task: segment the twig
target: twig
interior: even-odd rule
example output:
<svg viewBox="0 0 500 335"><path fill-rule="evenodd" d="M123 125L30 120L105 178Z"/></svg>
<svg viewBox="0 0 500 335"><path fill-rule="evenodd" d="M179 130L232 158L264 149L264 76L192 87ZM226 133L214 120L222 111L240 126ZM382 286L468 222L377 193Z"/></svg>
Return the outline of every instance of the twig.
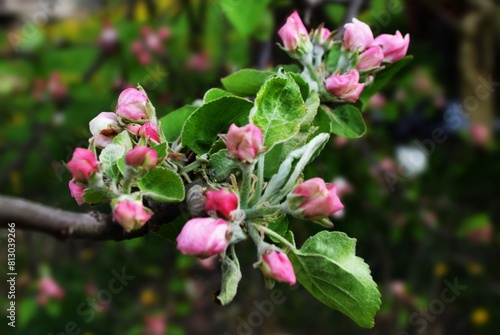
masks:
<svg viewBox="0 0 500 335"><path fill-rule="evenodd" d="M163 204L150 200L146 199L146 205L153 210L154 215L142 228L126 233L123 228L113 221L112 216L97 212L81 213L66 211L56 208L40 204L24 199L0 195L0 228L7 229L7 223L12 222L16 224L16 229L23 230L30 230L40 232L54 236L61 239L72 238L78 238L94 240L118 240L130 239L142 236L152 231L158 230L161 225L170 221L180 214L179 204Z"/></svg>

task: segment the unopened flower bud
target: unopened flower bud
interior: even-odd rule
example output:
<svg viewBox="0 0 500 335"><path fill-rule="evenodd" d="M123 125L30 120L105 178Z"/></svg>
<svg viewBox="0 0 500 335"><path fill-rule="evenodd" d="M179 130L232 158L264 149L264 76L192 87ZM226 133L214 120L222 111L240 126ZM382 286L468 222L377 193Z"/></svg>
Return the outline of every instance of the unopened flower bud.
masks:
<svg viewBox="0 0 500 335"><path fill-rule="evenodd" d="M90 176L98 171L98 162L93 152L87 149L81 148L76 148L73 154L72 158L67 164L68 169L70 170L75 180L82 183L87 183Z"/></svg>
<svg viewBox="0 0 500 335"><path fill-rule="evenodd" d="M85 188L85 187L82 186L74 182L76 181L72 180L71 180L68 185L70 190L71 195L75 200L80 207L83 203L85 203L83 196Z"/></svg>
<svg viewBox="0 0 500 335"><path fill-rule="evenodd" d="M101 112L100 114L90 121L89 126L91 132L93 136L95 145L100 148L103 148L110 144L115 136L120 133L122 129L118 121L118 118L116 114L111 112Z"/></svg>
<svg viewBox="0 0 500 335"><path fill-rule="evenodd" d="M264 275L279 282L286 282L292 285L296 284L296 278L293 267L288 257L283 252L271 249L267 249L262 256L261 269Z"/></svg>
<svg viewBox="0 0 500 335"><path fill-rule="evenodd" d="M232 123L227 134L226 144L227 148L233 157L245 163L252 163L262 150L263 137L262 132L258 127L252 124L249 124L242 127L238 127Z"/></svg>
<svg viewBox="0 0 500 335"><path fill-rule="evenodd" d="M157 127L153 122L147 122L139 128L138 133L139 136L144 136L148 139L150 139L156 143L158 144L160 142L158 125Z"/></svg>
<svg viewBox="0 0 500 335"><path fill-rule="evenodd" d="M292 193L287 196L287 211L292 215L299 218L303 218L311 220L318 221L327 217L344 208L337 194L335 185L326 185L324 181L320 178L313 178L302 183L296 186Z"/></svg>
<svg viewBox="0 0 500 335"><path fill-rule="evenodd" d="M326 87L329 92L335 96L345 101L353 103L357 101L360 95L364 88L365 84L359 84L359 73L355 70L353 70L343 75L333 75L326 79Z"/></svg>
<svg viewBox="0 0 500 335"><path fill-rule="evenodd" d="M380 35L375 38L374 44L381 46L384 56L384 61L389 62L395 62L399 60L405 56L409 47L410 37L408 33L403 37L401 33L398 30L395 35L385 34Z"/></svg>
<svg viewBox="0 0 500 335"><path fill-rule="evenodd" d="M144 146L137 145L131 150L126 154L125 161L127 165L137 167L143 167L149 170L153 169L157 163L157 152L154 150Z"/></svg>
<svg viewBox="0 0 500 335"><path fill-rule="evenodd" d="M228 245L228 223L222 219L206 218L195 218L188 221L184 226L177 238L177 247L183 254L195 256L201 259L204 259L218 254L224 251Z"/></svg>
<svg viewBox="0 0 500 335"><path fill-rule="evenodd" d="M373 34L369 26L365 23L354 18L353 17L352 23L348 23L344 25L345 30L343 38L344 46L347 50L355 52L356 51L360 52L366 49L373 44L374 39Z"/></svg>
<svg viewBox="0 0 500 335"><path fill-rule="evenodd" d="M312 44L310 40L309 34L300 17L295 10L287 19L285 24L281 27L278 33L282 40L285 49L288 50L291 56L295 55L299 58L311 52L312 50Z"/></svg>
<svg viewBox="0 0 500 335"><path fill-rule="evenodd" d="M358 70L366 70L379 67L384 59L384 54L380 46L375 45L371 46L359 55L358 62L356 66Z"/></svg>
<svg viewBox="0 0 500 335"><path fill-rule="evenodd" d="M124 119L130 121L134 121L147 120L149 117L147 113L147 102L148 98L146 93L140 91L134 88L126 88L120 95L118 99L118 103L116 107L116 114Z"/></svg>
<svg viewBox="0 0 500 335"><path fill-rule="evenodd" d="M228 190L224 188L216 191L206 191L206 203L205 208L208 213L214 212L226 219L230 219L230 213L238 208L239 200L237 196L233 193Z"/></svg>
<svg viewBox="0 0 500 335"><path fill-rule="evenodd" d="M129 232L133 230L137 229L143 226L152 216L149 210L146 210L141 201L121 200L118 204L114 206L113 211L113 216L115 221L122 226L125 231Z"/></svg>
<svg viewBox="0 0 500 335"><path fill-rule="evenodd" d="M44 276L38 283L38 290L37 301L39 305L44 305L48 302L50 298L54 298L58 300L62 299L66 293L64 291L54 279L48 276Z"/></svg>

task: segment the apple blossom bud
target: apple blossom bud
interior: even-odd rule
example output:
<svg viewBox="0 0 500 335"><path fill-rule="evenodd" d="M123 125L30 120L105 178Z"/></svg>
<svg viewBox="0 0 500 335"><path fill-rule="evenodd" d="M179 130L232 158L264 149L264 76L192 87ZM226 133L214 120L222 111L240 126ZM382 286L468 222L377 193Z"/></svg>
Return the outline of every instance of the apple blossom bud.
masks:
<svg viewBox="0 0 500 335"><path fill-rule="evenodd" d="M157 152L154 150L144 146L137 145L131 150L126 154L125 161L127 165L137 167L144 167L150 170L154 168L157 163Z"/></svg>
<svg viewBox="0 0 500 335"><path fill-rule="evenodd" d="M315 44L323 46L327 48L327 49L331 47L333 44L333 40L332 38L328 39L331 35L331 31L329 29L325 28L322 25L316 29L310 34L312 42Z"/></svg>
<svg viewBox="0 0 500 335"><path fill-rule="evenodd" d="M146 123L140 127L137 134L140 136L144 136L148 139L150 139L156 143L160 143L159 135L159 131L158 126L151 122Z"/></svg>
<svg viewBox="0 0 500 335"><path fill-rule="evenodd" d="M262 256L261 269L264 275L270 278L280 282L286 282L292 285L296 284L296 278L293 267L288 257L283 252L271 249L267 249Z"/></svg>
<svg viewBox="0 0 500 335"><path fill-rule="evenodd" d="M64 291L54 279L48 276L43 276L38 283L38 290L37 301L39 305L45 305L50 298L54 298L58 300L62 299L66 293Z"/></svg>
<svg viewBox="0 0 500 335"><path fill-rule="evenodd" d="M90 121L89 126L91 132L93 136L96 147L103 148L110 144L115 136L122 131L122 129L118 121L118 118L116 114L111 112L101 112L100 114Z"/></svg>
<svg viewBox="0 0 500 335"><path fill-rule="evenodd" d="M345 101L353 103L357 101L360 95L364 88L365 84L359 84L359 74L356 70L352 70L346 74L342 75L333 75L326 79L326 87L329 92L335 96Z"/></svg>
<svg viewBox="0 0 500 335"><path fill-rule="evenodd" d="M83 196L85 188L85 187L82 186L74 182L74 180L70 180L69 185L68 184L70 191L71 195L75 200L80 207L83 203L85 203Z"/></svg>
<svg viewBox="0 0 500 335"><path fill-rule="evenodd" d="M144 52L144 47L141 41L137 40L132 43L131 48L132 54L133 52L136 56L137 55L141 53Z"/></svg>
<svg viewBox="0 0 500 335"><path fill-rule="evenodd" d="M233 157L245 163L252 163L260 152L262 151L263 135L261 130L253 124L249 124L242 127L238 127L232 123L227 134L226 144L227 148Z"/></svg>
<svg viewBox="0 0 500 335"><path fill-rule="evenodd" d="M98 162L93 152L87 149L81 148L76 148L73 154L72 158L67 164L67 166L76 181L83 183L87 183L90 176L98 171Z"/></svg>
<svg viewBox="0 0 500 335"><path fill-rule="evenodd" d="M366 49L373 44L374 39L373 34L369 26L365 23L354 18L353 17L352 23L348 23L343 26L345 30L343 39L344 41L344 47L348 50L353 52L358 51L360 52Z"/></svg>
<svg viewBox="0 0 500 335"><path fill-rule="evenodd" d="M320 178L313 178L302 183L296 186L294 190L287 196L286 210L294 216L311 220L318 221L327 217L344 208L337 194L335 185L326 185L324 181Z"/></svg>
<svg viewBox="0 0 500 335"><path fill-rule="evenodd" d="M169 28L165 26L163 26L159 28L157 32L158 37L163 40L169 39L171 35L171 32Z"/></svg>
<svg viewBox="0 0 500 335"><path fill-rule="evenodd" d="M223 218L228 219L230 218L230 213L238 208L239 200L235 194L224 188L216 191L206 191L206 201L205 208L208 213L215 212L223 217Z"/></svg>
<svg viewBox="0 0 500 335"><path fill-rule="evenodd" d="M147 120L150 117L148 117L146 104L148 99L146 93L140 91L134 88L126 88L120 95L118 99L118 103L116 107L116 114L121 117L129 121Z"/></svg>
<svg viewBox="0 0 500 335"><path fill-rule="evenodd" d="M197 257L203 259L216 255L224 251L228 245L228 223L222 219L206 218L195 218L188 221L184 226L177 238L177 247L184 255L192 255Z"/></svg>
<svg viewBox="0 0 500 335"><path fill-rule="evenodd" d="M379 67L384 59L384 54L381 48L377 45L371 46L359 55L357 66L356 66L358 70L366 70Z"/></svg>
<svg viewBox="0 0 500 335"><path fill-rule="evenodd" d="M310 40L308 32L306 28L302 22L300 17L295 10L287 19L285 24L282 26L278 32L278 34L281 38L285 48L287 50L291 53L296 53L299 57L309 53L312 51L312 44Z"/></svg>
<svg viewBox="0 0 500 335"><path fill-rule="evenodd" d="M114 206L113 210L113 214L114 220L122 226L125 231L129 232L132 230L137 229L143 226L152 216L152 215L149 211L145 209L141 201L121 200L118 204Z"/></svg>
<svg viewBox="0 0 500 335"><path fill-rule="evenodd" d="M375 39L373 44L380 45L384 54L384 61L389 62L395 62L399 60L405 56L407 52L409 46L410 38L409 34L406 34L403 39L403 36L398 30L395 35L386 34L378 35Z"/></svg>

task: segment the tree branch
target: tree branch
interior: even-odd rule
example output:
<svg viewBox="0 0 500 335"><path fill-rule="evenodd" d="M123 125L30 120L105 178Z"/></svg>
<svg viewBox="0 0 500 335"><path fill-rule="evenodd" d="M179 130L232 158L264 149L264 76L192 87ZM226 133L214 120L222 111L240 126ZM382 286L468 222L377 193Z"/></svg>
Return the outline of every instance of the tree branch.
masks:
<svg viewBox="0 0 500 335"><path fill-rule="evenodd" d="M150 199L145 199L146 204L154 213L153 217L140 229L126 233L121 226L114 222L112 216L96 212L81 213L66 211L56 208L40 204L24 199L0 195L0 228L8 228L7 223L14 222L17 229L24 230L30 230L52 235L60 239L77 238L96 240L118 240L130 239L142 236L152 231L158 230L162 224L166 223L172 220L181 213L179 204L167 204L159 203Z"/></svg>

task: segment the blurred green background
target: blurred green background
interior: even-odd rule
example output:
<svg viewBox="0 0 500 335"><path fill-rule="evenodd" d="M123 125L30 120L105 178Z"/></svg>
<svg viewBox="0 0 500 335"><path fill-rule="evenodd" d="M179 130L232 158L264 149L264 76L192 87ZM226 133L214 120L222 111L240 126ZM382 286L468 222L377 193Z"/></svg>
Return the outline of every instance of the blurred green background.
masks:
<svg viewBox="0 0 500 335"><path fill-rule="evenodd" d="M370 266L381 291L383 304L372 330L361 329L343 315L319 303L303 289L279 284L273 292L265 289L261 272L251 269L256 257L247 242L238 246L244 275L236 299L227 308L214 304L212 295L221 285L217 260L202 262L180 255L173 243L155 234L124 242L62 241L37 233L17 231L17 328L9 328L4 314L8 302L2 285L0 334L119 334L123 335L148 334L256 334L283 335L306 334L378 334L389 335L428 334L499 334L500 304L499 235L494 225L500 218L498 115L500 8L491 0L462 1L394 0L337 1L237 0L98 1L50 0L15 1L2 0L0 6L0 193L25 198L67 210L88 211L88 207L79 208L70 196L67 185L71 175L64 167L76 146L86 147L89 136L88 122L101 111L112 111L120 91L141 82L160 116L199 99L210 87L220 87L220 78L240 68L251 67L262 69L292 62L275 44L279 41L276 32L295 8L310 29L324 22L329 29L340 27L354 15L371 26L375 35L399 31L412 35L409 52L415 60L373 99L364 115L369 131L360 141L334 137L322 154L306 171L307 177L319 176L330 182L340 177L351 186L342 198L346 213L335 221L335 228L357 239L357 252ZM320 228L298 221L290 224L299 244ZM6 250L0 252L1 273L6 273ZM0 231L0 248L6 249L6 232ZM96 209L109 212L108 205Z"/></svg>

